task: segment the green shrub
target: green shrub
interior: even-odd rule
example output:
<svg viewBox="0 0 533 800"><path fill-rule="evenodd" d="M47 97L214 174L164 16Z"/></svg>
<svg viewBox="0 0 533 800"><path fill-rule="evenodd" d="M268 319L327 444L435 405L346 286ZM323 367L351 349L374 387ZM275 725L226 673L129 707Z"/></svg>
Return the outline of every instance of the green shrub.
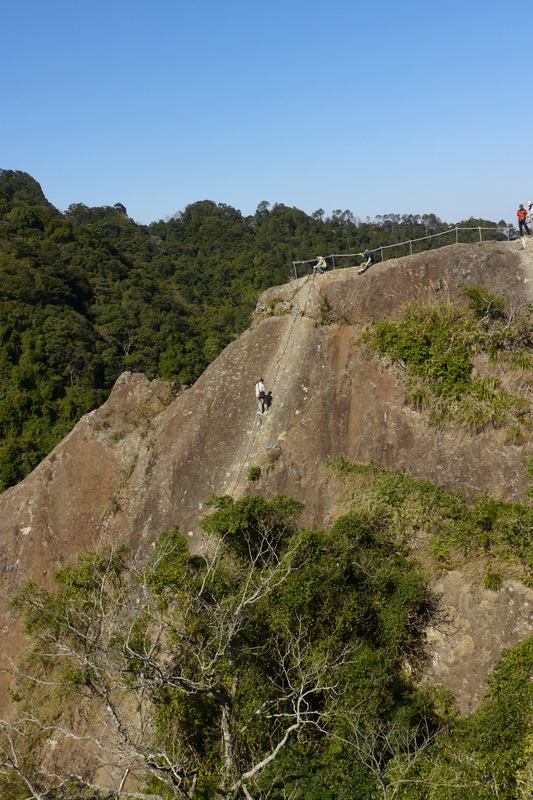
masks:
<svg viewBox="0 0 533 800"><path fill-rule="evenodd" d="M250 467L247 472L247 480L250 482L256 482L261 476L261 467L256 465Z"/></svg>
<svg viewBox="0 0 533 800"><path fill-rule="evenodd" d="M443 565L447 565L449 563L450 553L450 546L441 539L435 536L430 543L430 550L432 554L436 561Z"/></svg>
<svg viewBox="0 0 533 800"><path fill-rule="evenodd" d="M457 424L475 432L490 428L505 428L506 443L521 444L532 424L530 403L525 394L512 392L502 386L498 373L480 376L473 372L474 357L484 356L493 371L501 361L501 369L520 371L531 369L533 338L533 324L532 309L526 308L506 319L503 300L482 287L472 286L465 290L470 308L463 308L447 303L429 305L415 304L408 305L400 319L377 322L363 337L368 346L403 368L406 398L412 408L427 415L430 424L438 426ZM526 374L514 383L526 387L530 382Z"/></svg>
<svg viewBox="0 0 533 800"><path fill-rule="evenodd" d="M483 581L484 588L496 591L501 589L502 583L502 579L499 573L492 571L490 571L485 574Z"/></svg>
<svg viewBox="0 0 533 800"><path fill-rule="evenodd" d="M319 320L320 324L327 325L331 324L336 321L336 317L332 306L329 300L326 295L321 295L319 303Z"/></svg>
<svg viewBox="0 0 533 800"><path fill-rule="evenodd" d="M352 464L341 457L328 461L328 466L348 481L353 476L353 489L349 494L354 515L363 513L387 530L394 529L398 542L415 542L423 531L423 553L440 568L448 569L468 563L476 557L491 557L520 566L526 580L533 572L533 507L524 503L511 503L496 499L487 494L480 494L469 504L457 492L448 492L428 481L418 480L404 473L389 471L376 465Z"/></svg>
<svg viewBox="0 0 533 800"><path fill-rule="evenodd" d="M472 285L464 288L464 294L468 299L470 308L477 319L498 319L504 317L505 302L503 298L487 289L478 285Z"/></svg>

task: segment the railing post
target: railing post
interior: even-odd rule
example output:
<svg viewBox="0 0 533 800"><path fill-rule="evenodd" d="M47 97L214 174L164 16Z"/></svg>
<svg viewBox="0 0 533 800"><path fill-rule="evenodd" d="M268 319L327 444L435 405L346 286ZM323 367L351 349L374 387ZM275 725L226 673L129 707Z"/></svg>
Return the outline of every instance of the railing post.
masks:
<svg viewBox="0 0 533 800"><path fill-rule="evenodd" d="M456 234L456 245L458 242L458 235L459 231L457 227L456 228L455 230Z"/></svg>
<svg viewBox="0 0 533 800"><path fill-rule="evenodd" d="M335 257L333 254L332 259L333 265L333 269L336 269Z"/></svg>
<svg viewBox="0 0 533 800"><path fill-rule="evenodd" d="M414 254L413 253L412 246L412 240L409 241L410 251L410 255Z"/></svg>
<svg viewBox="0 0 533 800"><path fill-rule="evenodd" d="M479 237L481 243L482 241L482 231L481 227L478 228L479 233Z"/></svg>
<svg viewBox="0 0 533 800"><path fill-rule="evenodd" d="M296 262L294 260L293 263L293 267L296 279L298 278L296 266Z"/></svg>

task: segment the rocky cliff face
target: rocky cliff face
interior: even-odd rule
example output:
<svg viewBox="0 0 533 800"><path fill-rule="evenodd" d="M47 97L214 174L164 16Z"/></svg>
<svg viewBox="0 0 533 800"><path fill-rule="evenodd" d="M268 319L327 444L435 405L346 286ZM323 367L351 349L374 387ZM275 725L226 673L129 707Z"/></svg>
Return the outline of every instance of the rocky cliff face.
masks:
<svg viewBox="0 0 533 800"><path fill-rule="evenodd" d="M211 494L241 495L256 489L269 496L283 492L305 503L304 524L327 525L336 508L337 491L330 473L323 466L327 457L341 454L351 461L371 462L408 472L469 496L484 489L504 499L522 499L526 486L522 459L531 442L519 447L502 443L496 434L473 435L430 428L419 415L405 406L402 388L392 371L387 371L357 343L362 324L396 314L408 300L439 298L460 299L463 286L476 282L503 295L512 307L531 300L533 275L528 253L517 243L473 245L458 245L377 265L360 277L354 269L342 269L271 289L260 298L253 325L221 354L192 387L174 398L168 385L133 374L122 374L105 405L82 419L72 432L26 480L0 495L0 528L2 539L0 581L7 650L16 653L20 638L9 616L7 602L26 580L45 581L63 562L72 560L80 549L120 542L145 553L159 534L178 523L194 549L202 546L198 521ZM472 644L470 656L479 684L496 658L495 649L511 644L532 630L531 619L512 630L502 613L501 636L489 654L483 644ZM461 692L461 681L453 685L454 657L445 655L446 641L437 642L434 678L446 680ZM263 415L258 415L253 385L261 375L272 392L272 407ZM252 486L246 477L251 466L262 466L260 482Z"/></svg>

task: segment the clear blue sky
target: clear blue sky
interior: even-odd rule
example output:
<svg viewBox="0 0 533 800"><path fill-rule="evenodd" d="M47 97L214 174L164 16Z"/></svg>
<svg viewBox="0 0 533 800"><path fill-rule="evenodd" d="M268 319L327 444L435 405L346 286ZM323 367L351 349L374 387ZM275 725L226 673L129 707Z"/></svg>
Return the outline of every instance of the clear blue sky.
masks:
<svg viewBox="0 0 533 800"><path fill-rule="evenodd" d="M517 204L533 198L532 154L533 118L531 54L533 9L526 5L463 1L287 0L129 0L6 0L2 7L1 87L0 168L28 171L40 184L46 196L60 211L77 202L91 206L123 203L134 220L144 223L166 218L197 200L211 199L252 214L261 200L295 206L305 211L347 209L362 218L388 213L433 213L449 223L470 217L514 221Z"/></svg>

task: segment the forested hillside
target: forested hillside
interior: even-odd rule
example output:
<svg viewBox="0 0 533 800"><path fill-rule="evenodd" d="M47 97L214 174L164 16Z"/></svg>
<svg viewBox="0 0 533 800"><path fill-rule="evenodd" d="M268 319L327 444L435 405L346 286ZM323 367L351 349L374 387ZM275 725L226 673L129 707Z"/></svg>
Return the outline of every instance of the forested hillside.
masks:
<svg viewBox="0 0 533 800"><path fill-rule="evenodd" d="M317 253L351 253L445 230L450 226L433 215L385 215L372 222L356 220L349 211L335 211L328 217L321 209L309 216L302 211L279 204L260 203L254 215L246 217L234 208L207 200L194 203L171 219L143 226L131 221L123 204L93 208L73 203L63 214L47 201L38 183L26 173L2 169L0 179L0 489L5 489L29 473L85 413L102 403L119 374L128 369L176 381L176 388L194 381L229 342L246 328L259 291L291 278L291 261L310 258ZM467 226L495 224L471 219Z"/></svg>

